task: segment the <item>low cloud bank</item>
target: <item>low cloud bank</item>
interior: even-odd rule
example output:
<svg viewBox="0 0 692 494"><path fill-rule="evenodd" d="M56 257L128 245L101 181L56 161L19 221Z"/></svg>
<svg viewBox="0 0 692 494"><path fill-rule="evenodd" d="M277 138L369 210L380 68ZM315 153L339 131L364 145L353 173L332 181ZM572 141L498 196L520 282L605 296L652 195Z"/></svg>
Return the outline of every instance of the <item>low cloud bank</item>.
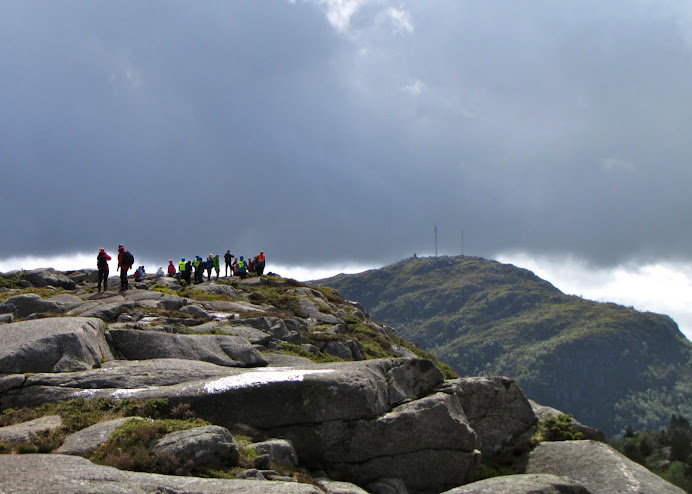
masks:
<svg viewBox="0 0 692 494"><path fill-rule="evenodd" d="M673 318L688 339L692 339L692 263L657 262L653 263L620 265L610 268L599 268L591 266L583 260L571 257L548 257L534 256L524 253L504 253L495 257L499 262L508 263L531 270L540 277L550 282L565 293L577 295L600 302L612 302L633 307L638 310L667 314ZM96 269L96 253L79 253L43 257L35 256L13 257L0 260L0 273L21 269L28 270L37 268L50 267L63 271L91 268ZM274 272L284 277L304 281L326 278L340 273L353 274L380 267L376 265L347 263L311 266L306 265L274 264L269 258L266 272ZM159 266L166 267L167 260L136 259L136 265L144 265L147 273L154 273ZM115 258L110 263L111 275L115 275L117 264L115 252L108 252ZM176 265L179 260L173 259Z"/></svg>

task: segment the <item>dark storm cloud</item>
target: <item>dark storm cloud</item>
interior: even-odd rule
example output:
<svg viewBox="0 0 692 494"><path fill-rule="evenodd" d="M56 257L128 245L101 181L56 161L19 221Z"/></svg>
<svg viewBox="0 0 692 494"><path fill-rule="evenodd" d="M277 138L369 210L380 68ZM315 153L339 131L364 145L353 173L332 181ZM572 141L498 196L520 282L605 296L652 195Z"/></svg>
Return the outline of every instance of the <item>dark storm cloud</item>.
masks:
<svg viewBox="0 0 692 494"><path fill-rule="evenodd" d="M304 1L287 2L153 2L115 5L110 2L0 2L0 102L2 106L0 160L3 171L0 255L60 253L122 243L147 256L203 254L227 249L248 254L262 248L284 263L345 261L380 262L433 250L433 226L437 223L441 252L459 253L463 228L467 254L490 256L499 251L520 250L549 254L571 253L595 263L615 263L635 257L689 257L690 233L683 227L691 205L688 124L692 75L688 14L682 2L582 2L568 6L546 1L418 2Z"/></svg>

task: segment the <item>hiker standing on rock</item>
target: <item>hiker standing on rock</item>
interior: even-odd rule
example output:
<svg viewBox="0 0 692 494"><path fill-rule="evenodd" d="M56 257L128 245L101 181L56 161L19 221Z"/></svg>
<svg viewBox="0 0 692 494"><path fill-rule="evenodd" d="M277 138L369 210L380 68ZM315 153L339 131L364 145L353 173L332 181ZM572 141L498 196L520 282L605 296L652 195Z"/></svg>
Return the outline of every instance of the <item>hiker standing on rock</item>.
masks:
<svg viewBox="0 0 692 494"><path fill-rule="evenodd" d="M121 291L127 290L129 286L127 278L127 273L134 263L134 258L130 252L125 250L124 246L121 243L118 248L118 268L120 271Z"/></svg>
<svg viewBox="0 0 692 494"><path fill-rule="evenodd" d="M257 260L255 268L256 273L260 276L262 276L264 271L266 261L266 257L263 251L261 251L257 257L256 260Z"/></svg>
<svg viewBox="0 0 692 494"><path fill-rule="evenodd" d="M219 254L216 254L213 258L213 266L216 274L216 278L218 281L219 277L220 269L220 265Z"/></svg>
<svg viewBox="0 0 692 494"><path fill-rule="evenodd" d="M214 263L214 258L213 254L210 253L206 261L207 280L211 282L211 275Z"/></svg>
<svg viewBox="0 0 692 494"><path fill-rule="evenodd" d="M109 274L109 266L107 262L111 260L111 256L106 253L104 248L100 248L97 257L98 279L98 292L102 291L101 290L101 285L103 280L104 293L107 290L107 282Z"/></svg>
<svg viewBox="0 0 692 494"><path fill-rule="evenodd" d="M233 257L234 257L230 252L228 249L224 256L225 264L225 276L228 277L229 267L230 269L231 275L232 277L234 273L232 263L233 265Z"/></svg>
<svg viewBox="0 0 692 494"><path fill-rule="evenodd" d="M170 277L174 277L176 273L176 269L173 263L173 260L171 259L170 258L169 263L167 270L167 276Z"/></svg>
<svg viewBox="0 0 692 494"><path fill-rule="evenodd" d="M184 278L188 286L191 284L192 268L192 263L189 259L185 264L184 271Z"/></svg>
<svg viewBox="0 0 692 494"><path fill-rule="evenodd" d="M246 279L248 266L247 261L244 260L244 256L240 256L237 266L237 275L240 276L241 280L242 280Z"/></svg>

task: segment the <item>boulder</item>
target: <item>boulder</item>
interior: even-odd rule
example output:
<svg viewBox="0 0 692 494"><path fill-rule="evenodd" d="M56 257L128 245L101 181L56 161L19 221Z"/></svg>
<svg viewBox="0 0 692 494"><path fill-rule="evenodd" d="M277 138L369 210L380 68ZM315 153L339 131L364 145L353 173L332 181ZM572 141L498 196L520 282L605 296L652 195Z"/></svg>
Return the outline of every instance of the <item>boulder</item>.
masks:
<svg viewBox="0 0 692 494"><path fill-rule="evenodd" d="M581 433L582 435L581 439L588 439L603 442L607 442L605 435L601 430L582 424L573 417L570 417L570 424L574 429L576 431ZM529 400L532 409L538 420L544 420L553 417L565 414L562 412L554 408L538 404L532 400Z"/></svg>
<svg viewBox="0 0 692 494"><path fill-rule="evenodd" d="M243 301L237 301L233 302L227 301L212 301L207 303L213 310L218 311L240 313L263 313L273 308L270 306L258 305Z"/></svg>
<svg viewBox="0 0 692 494"><path fill-rule="evenodd" d="M502 447L510 444L518 437L530 431L538 422L529 401L514 380L503 377L471 377L448 381L459 400L469 422L478 436L478 448L486 459L499 452Z"/></svg>
<svg viewBox="0 0 692 494"><path fill-rule="evenodd" d="M46 416L33 420L22 423L4 427L0 427L0 441L4 441L12 443L17 443L30 441L32 435L57 429L62 426L62 420L60 416L54 415L50 416Z"/></svg>
<svg viewBox="0 0 692 494"><path fill-rule="evenodd" d="M272 335L261 330L248 326L237 326L225 324L221 325L217 322L216 324L216 328L224 333L244 338L254 345L266 346L272 339ZM195 327L195 331L199 330Z"/></svg>
<svg viewBox="0 0 692 494"><path fill-rule="evenodd" d="M354 339L346 341L345 343L351 352L353 360L357 360L358 361L362 360L366 360L366 357L363 348L358 339Z"/></svg>
<svg viewBox="0 0 692 494"><path fill-rule="evenodd" d="M116 351L124 358L130 360L141 360L165 358L173 358L209 362L221 365L236 367L259 367L267 365L267 360L246 339L234 336L216 335L198 335L176 334L145 330L117 329L111 329L109 333Z"/></svg>
<svg viewBox="0 0 692 494"><path fill-rule="evenodd" d="M326 353L340 358L346 360L354 360L353 355L348 345L341 341L335 340L324 342L324 344L321 350Z"/></svg>
<svg viewBox="0 0 692 494"><path fill-rule="evenodd" d="M166 310L172 310L174 311L179 310L190 303L189 299L181 297L174 295L166 295L158 300L156 306L158 308Z"/></svg>
<svg viewBox="0 0 692 494"><path fill-rule="evenodd" d="M392 478L387 478L385 479L379 479L376 481L372 482L367 485L368 492L372 494L409 494L404 482L400 479Z"/></svg>
<svg viewBox="0 0 692 494"><path fill-rule="evenodd" d="M107 322L115 322L120 315L128 312L135 307L135 302L129 301L112 301L114 302L98 303L78 314L83 317L97 318ZM82 307L77 307L74 311L79 311Z"/></svg>
<svg viewBox="0 0 692 494"><path fill-rule="evenodd" d="M77 284L80 284L88 282L93 283L98 283L98 269L84 269L82 270L70 271L66 271L64 274Z"/></svg>
<svg viewBox="0 0 692 494"><path fill-rule="evenodd" d="M13 314L11 313L7 313L5 314L0 314L0 324L5 324L9 323L14 322L15 319Z"/></svg>
<svg viewBox="0 0 692 494"><path fill-rule="evenodd" d="M216 468L230 468L238 465L240 456L238 448L235 444L229 431L222 427L211 425L169 433L157 442L153 449L153 453L158 457L172 457L182 465L191 465L193 469Z"/></svg>
<svg viewBox="0 0 692 494"><path fill-rule="evenodd" d="M167 296L165 293L160 292L141 289L137 289L139 290L124 291L122 297L126 300L134 301L137 302L145 300L158 300L162 299Z"/></svg>
<svg viewBox="0 0 692 494"><path fill-rule="evenodd" d="M387 374L389 402L391 406L395 406L413 398L417 399L425 396L440 383L442 383L444 378L443 374L439 368L431 361L426 359L413 358L411 359L397 359L398 365L392 367Z"/></svg>
<svg viewBox="0 0 692 494"><path fill-rule="evenodd" d="M182 312L200 318L205 319L209 319L211 318L207 312L203 309L201 305L197 304L189 304L191 305L186 305L179 310Z"/></svg>
<svg viewBox="0 0 692 494"><path fill-rule="evenodd" d="M276 465L283 466L294 467L298 465L298 458L292 443L290 441L283 439L274 439L266 441L252 444L250 446L258 455L268 455L270 462Z"/></svg>
<svg viewBox="0 0 692 494"><path fill-rule="evenodd" d="M74 290L76 287L76 283L64 274L55 270L52 268L40 268L25 272L21 276L21 278L29 282L32 286L39 287L44 287L48 286L59 287L69 290Z"/></svg>
<svg viewBox="0 0 692 494"><path fill-rule="evenodd" d="M56 451L56 453L62 454L83 456L90 453L106 442L107 442L113 432L122 425L132 420L144 420L139 417L125 417L95 424L78 431L66 437L62 445Z"/></svg>
<svg viewBox="0 0 692 494"><path fill-rule="evenodd" d="M447 491L441 494L495 494L499 493L506 494L592 494L584 486L574 480L549 474L523 474L521 475L511 475L491 478L475 482Z"/></svg>
<svg viewBox="0 0 692 494"><path fill-rule="evenodd" d="M101 365L103 361L112 360L113 356L105 340L105 325L101 320L89 318L64 318L60 317L18 322L0 326L0 340L3 344L0 348L0 373L5 374L35 372L69 372L88 369Z"/></svg>
<svg viewBox="0 0 692 494"><path fill-rule="evenodd" d="M526 472L530 474L551 474L572 479L580 483L592 494L684 494L683 490L669 483L640 465L629 459L607 444L590 440L577 441L545 442L539 444L529 455Z"/></svg>
<svg viewBox="0 0 692 494"><path fill-rule="evenodd" d="M468 482L479 459L479 454L475 450L476 436L466 420L458 400L455 396L443 393L437 393L399 406L379 417L352 421L333 421L306 427L283 428L272 432L292 440L303 464L311 468L321 467L332 478L364 485L385 477L401 478L410 492L438 492Z"/></svg>
<svg viewBox="0 0 692 494"><path fill-rule="evenodd" d="M368 494L368 491L365 490L352 483L336 481L328 479L317 479L316 484L327 494Z"/></svg>
<svg viewBox="0 0 692 494"><path fill-rule="evenodd" d="M155 282L171 290L177 290L181 288L180 281L174 277L159 277Z"/></svg>
<svg viewBox="0 0 692 494"><path fill-rule="evenodd" d="M217 284L212 282L204 284L195 286L195 290L213 294L222 294L234 298L239 296L238 291L231 286L223 284Z"/></svg>
<svg viewBox="0 0 692 494"><path fill-rule="evenodd" d="M53 301L43 300L39 295L30 293L28 294L22 294L11 297L0 303L0 313L11 313L16 318L25 318L32 314L41 313L63 313L65 310L65 306L59 302Z"/></svg>
<svg viewBox="0 0 692 494"><path fill-rule="evenodd" d="M299 299L299 307L311 318L315 320L320 324L342 324L344 321L331 314L327 313L321 311L320 307L326 304L326 302L322 302L319 306L313 299L304 298Z"/></svg>
<svg viewBox="0 0 692 494"><path fill-rule="evenodd" d="M64 307L64 310L69 310L73 308L77 307L83 304L85 302L81 298L75 295L64 293L50 297L45 300L48 302L54 302L60 304Z"/></svg>
<svg viewBox="0 0 692 494"><path fill-rule="evenodd" d="M209 479L193 477L182 477L123 471L114 468L94 464L86 459L75 456L50 454L52 455L0 455L0 492L19 492L49 494L81 494L87 492L101 494L159 494L165 492L207 494L324 494L315 486L293 482L261 482L250 480Z"/></svg>

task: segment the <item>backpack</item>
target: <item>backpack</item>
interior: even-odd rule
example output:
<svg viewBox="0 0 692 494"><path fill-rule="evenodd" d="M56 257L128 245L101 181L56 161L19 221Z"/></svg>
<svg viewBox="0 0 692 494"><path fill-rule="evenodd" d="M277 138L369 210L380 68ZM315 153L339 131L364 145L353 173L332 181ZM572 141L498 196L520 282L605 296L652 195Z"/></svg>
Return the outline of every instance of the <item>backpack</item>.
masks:
<svg viewBox="0 0 692 494"><path fill-rule="evenodd" d="M98 269L103 269L107 267L107 261L106 254L102 252L100 252L97 256L97 265Z"/></svg>
<svg viewBox="0 0 692 494"><path fill-rule="evenodd" d="M123 264L127 266L132 266L134 263L134 257L130 251L128 250L129 251L125 251L123 258Z"/></svg>

